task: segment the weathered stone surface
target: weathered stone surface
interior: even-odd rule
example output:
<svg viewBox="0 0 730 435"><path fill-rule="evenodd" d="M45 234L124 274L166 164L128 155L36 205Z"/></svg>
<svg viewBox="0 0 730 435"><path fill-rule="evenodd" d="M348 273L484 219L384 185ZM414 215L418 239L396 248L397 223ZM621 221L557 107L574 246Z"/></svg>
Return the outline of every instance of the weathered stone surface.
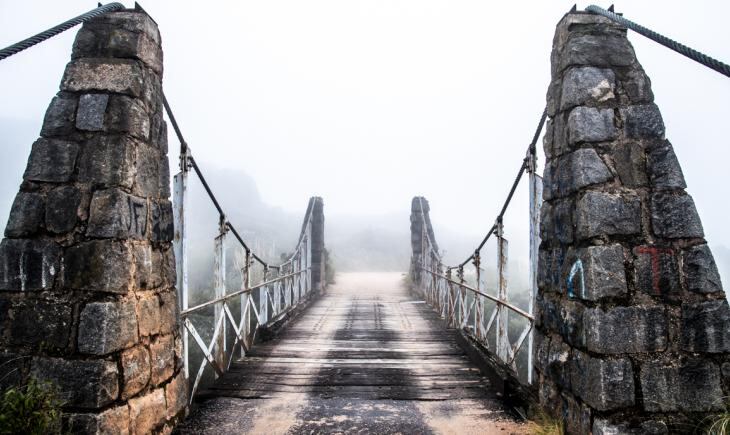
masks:
<svg viewBox="0 0 730 435"><path fill-rule="evenodd" d="M141 67L136 61L127 59L109 59L83 58L70 62L66 68L61 85L61 90L74 92L105 91L130 95L136 97L142 96L144 92L144 81Z"/></svg>
<svg viewBox="0 0 730 435"><path fill-rule="evenodd" d="M125 351L121 355L121 359L123 375L123 387L121 395L122 401L133 396L143 389L149 382L151 372L150 355L146 348L142 345L138 345Z"/></svg>
<svg viewBox="0 0 730 435"><path fill-rule="evenodd" d="M603 69L589 66L569 69L564 75L562 83L562 88L560 110L565 110L577 106L587 104L597 104L613 100L615 97L614 91L615 87L615 75L611 69Z"/></svg>
<svg viewBox="0 0 730 435"><path fill-rule="evenodd" d="M169 160L166 154L161 154L160 157L158 169L158 181L159 191L158 196L162 199L169 199L171 192L171 178L170 171Z"/></svg>
<svg viewBox="0 0 730 435"><path fill-rule="evenodd" d="M569 345L558 339L550 340L550 345L548 349L545 374L551 378L557 385L564 389L571 389L571 349Z"/></svg>
<svg viewBox="0 0 730 435"><path fill-rule="evenodd" d="M651 183L654 188L683 189L687 187L682 171L670 141L666 141L661 145L650 147L648 155L648 171Z"/></svg>
<svg viewBox="0 0 730 435"><path fill-rule="evenodd" d="M124 243L111 240L96 240L79 244L67 250L65 260L65 282L70 288L82 290L107 292L112 293L127 293L133 280L131 264L133 260L129 247Z"/></svg>
<svg viewBox="0 0 730 435"><path fill-rule="evenodd" d="M151 221L152 229L151 234L151 238L153 241L166 242L171 242L174 237L174 225L172 203L166 200L160 200L150 202Z"/></svg>
<svg viewBox="0 0 730 435"><path fill-rule="evenodd" d="M130 301L123 301L119 302L93 302L86 305L81 312L79 321L78 344L79 351L86 354L103 355L128 347L137 341L138 324L134 304Z"/></svg>
<svg viewBox="0 0 730 435"><path fill-rule="evenodd" d="M555 200L551 202L544 202L541 208L541 239L547 241L556 241L562 244L568 244L572 243L574 238L573 221L574 200L570 199L564 199L562 200Z"/></svg>
<svg viewBox="0 0 730 435"><path fill-rule="evenodd" d="M74 43L72 57L76 58L87 57L102 57L135 58L142 60L145 64L159 74L162 70L162 51L158 43L154 42L149 36L142 32L132 31L119 27L114 27L98 23L91 23L84 26L78 34Z"/></svg>
<svg viewBox="0 0 730 435"><path fill-rule="evenodd" d="M31 367L31 375L42 381L49 381L55 383L59 388L62 400L69 406L91 409L100 408L116 400L119 394L119 384L117 366L114 362L103 360L66 360L59 358L34 358Z"/></svg>
<svg viewBox="0 0 730 435"><path fill-rule="evenodd" d="M17 345L29 345L46 349L62 349L67 346L71 331L72 317L72 307L62 302L43 300L25 300L12 308L13 314L13 319L10 324L10 342Z"/></svg>
<svg viewBox="0 0 730 435"><path fill-rule="evenodd" d="M106 109L109 101L109 94L83 94L79 99L77 115L76 116L76 128L89 131L98 131L103 130Z"/></svg>
<svg viewBox="0 0 730 435"><path fill-rule="evenodd" d="M641 246L634 248L633 253L635 257L634 264L635 271L634 275L637 289L653 296L669 298L677 298L681 296L681 291L677 261L674 250L670 248L664 248L650 245L648 246Z"/></svg>
<svg viewBox="0 0 730 435"><path fill-rule="evenodd" d="M622 85L631 103L650 103L655 99L651 89L651 82L649 78L640 67L635 67L630 69L622 79Z"/></svg>
<svg viewBox="0 0 730 435"><path fill-rule="evenodd" d="M80 413L66 414L68 421L68 429L70 433L79 434L110 435L114 434L123 435L129 435L129 408L125 405L108 409L100 413Z"/></svg>
<svg viewBox="0 0 730 435"><path fill-rule="evenodd" d="M79 180L106 187L119 186L132 188L134 177L135 146L133 140L125 136L96 136L87 143L83 152L79 159Z"/></svg>
<svg viewBox="0 0 730 435"><path fill-rule="evenodd" d="M620 113L624 123L624 133L627 138L634 138L638 139L647 138L663 138L665 131L663 120L660 112L658 108L655 104L648 104L646 105L639 105L631 106L620 109Z"/></svg>
<svg viewBox="0 0 730 435"><path fill-rule="evenodd" d="M586 346L589 351L602 354L639 353L661 351L666 349L668 340L668 323L664 308L653 306L635 306L631 307L614 307L607 311L598 308L586 310L583 316Z"/></svg>
<svg viewBox="0 0 730 435"><path fill-rule="evenodd" d="M641 219L640 200L638 196L631 194L620 195L601 192L589 191L579 198L576 204L576 232L578 239L586 239L599 236L623 235L639 234L641 227Z"/></svg>
<svg viewBox="0 0 730 435"><path fill-rule="evenodd" d="M165 398L165 392L163 388L158 388L142 396L133 398L129 400L130 420L134 428L135 434L146 434L151 432L165 421L167 412Z"/></svg>
<svg viewBox="0 0 730 435"><path fill-rule="evenodd" d="M45 203L43 195L38 193L26 192L21 191L16 196L12 205L5 231L5 236L17 238L31 235L37 232L44 219L44 215Z"/></svg>
<svg viewBox="0 0 730 435"><path fill-rule="evenodd" d="M81 200L82 194L78 188L71 186L61 186L50 191L47 196L45 212L45 224L48 231L59 234L73 230L76 224L78 217L78 210Z"/></svg>
<svg viewBox="0 0 730 435"><path fill-rule="evenodd" d="M592 435L668 435L669 433L667 425L663 421L649 420L642 422L637 426L631 426L628 422L613 423L606 419L595 419L593 425L593 430Z"/></svg>
<svg viewBox="0 0 730 435"><path fill-rule="evenodd" d="M95 192L91 201L89 221L86 234L91 237L144 239L147 233L147 203L145 199L130 195L119 189L108 189Z"/></svg>
<svg viewBox="0 0 730 435"><path fill-rule="evenodd" d="M723 289L718 269L710 249L706 244L691 247L683 251L683 270L688 289L693 292L700 293L710 293L721 292Z"/></svg>
<svg viewBox="0 0 730 435"><path fill-rule="evenodd" d="M178 375L174 377L172 381L165 386L165 393L167 408L167 418L170 419L180 416L184 416L184 411L187 406L187 382L182 371Z"/></svg>
<svg viewBox="0 0 730 435"><path fill-rule="evenodd" d="M627 39L623 36L601 34L603 35L578 34L570 37L567 42L561 53L560 69L562 70L571 65L589 65L602 67L607 66L629 66L634 62L635 58L633 50Z"/></svg>
<svg viewBox="0 0 730 435"><path fill-rule="evenodd" d="M41 138L33 144L31 152L24 175L24 180L48 182L64 182L69 181L73 173L74 167L77 157L79 146L75 143L62 140Z"/></svg>
<svg viewBox="0 0 730 435"><path fill-rule="evenodd" d="M622 246L618 244L605 246L596 246L580 249L577 255L580 264L576 266L576 271L573 278L574 297L587 300L597 301L603 298L623 296L628 292L624 262L624 255Z"/></svg>
<svg viewBox="0 0 730 435"><path fill-rule="evenodd" d="M159 134L156 142L154 142L151 144L157 146L158 150L165 160L167 160L168 148L168 131L166 122L164 120L160 120ZM168 179L168 185L169 183L169 177Z"/></svg>
<svg viewBox="0 0 730 435"><path fill-rule="evenodd" d="M153 20L146 14L129 11L118 11L116 12L108 13L95 18L87 23L86 26L102 26L108 29L121 29L131 32L143 34L156 43L160 44L160 34L157 26Z"/></svg>
<svg viewBox="0 0 730 435"><path fill-rule="evenodd" d="M544 176L544 199L548 200L573 194L582 188L590 185L603 183L613 178L608 168L594 149L580 149L552 160L546 168Z"/></svg>
<svg viewBox="0 0 730 435"><path fill-rule="evenodd" d="M159 295L161 303L160 310L160 319L159 330L160 334L166 334L171 333L179 328L179 320L177 294L173 291L167 291L169 292L160 293Z"/></svg>
<svg viewBox="0 0 730 435"><path fill-rule="evenodd" d="M136 166L136 192L141 196L151 198L156 198L160 196L159 181L160 183L160 173L158 167L160 160L160 156L157 150L150 146L141 144L138 146ZM168 178L167 184L170 184Z"/></svg>
<svg viewBox="0 0 730 435"><path fill-rule="evenodd" d="M49 240L35 239L3 239L0 245L0 290L15 291L23 291L44 290L52 288L55 278L59 271L61 249L56 243Z"/></svg>
<svg viewBox="0 0 730 435"><path fill-rule="evenodd" d="M150 119L145 107L141 100L132 98L122 95L114 95L110 98L106 121L106 126L108 131L116 133L126 133L144 141L148 140L150 131Z"/></svg>
<svg viewBox="0 0 730 435"><path fill-rule="evenodd" d="M648 180L646 162L646 156L644 150L638 143L631 142L620 143L615 146L612 151L612 155L614 162L614 166L621 182L624 187L636 188L637 187L644 187L648 185Z"/></svg>
<svg viewBox="0 0 730 435"><path fill-rule="evenodd" d="M661 412L682 411L693 412L710 411L723 409L723 393L721 388L720 371L716 365L709 361L697 359L687 359L678 361L674 360L665 362L658 361L643 364L640 371L640 380L644 397L644 408L650 412Z"/></svg>
<svg viewBox="0 0 730 435"><path fill-rule="evenodd" d="M163 282L164 268L162 254L159 250L153 248L147 244L140 244L133 247L135 266L135 280L138 289L151 289L159 287Z"/></svg>
<svg viewBox="0 0 730 435"><path fill-rule="evenodd" d="M695 207L692 197L683 192L672 193L668 192L654 192L651 197L651 216L654 232L658 237L673 238L700 238L704 237L704 233L701 221Z"/></svg>
<svg viewBox="0 0 730 435"><path fill-rule="evenodd" d="M634 394L634 383L633 370L630 360L624 358L614 359L603 359L593 358L581 352L576 351L574 355L571 379L573 392L592 408L601 411L605 411L634 405L635 401Z"/></svg>
<svg viewBox="0 0 730 435"><path fill-rule="evenodd" d="M580 106L572 110L569 115L567 125L568 141L570 145L582 142L599 142L615 140L618 136L618 131L614 125L614 114L613 109L602 109Z"/></svg>
<svg viewBox="0 0 730 435"><path fill-rule="evenodd" d="M54 97L47 110L45 115L41 133L42 137L50 137L66 135L74 132L75 115L78 101L75 96L68 94L61 93Z"/></svg>
<svg viewBox="0 0 730 435"><path fill-rule="evenodd" d="M559 307L559 324L557 330L565 341L572 346L577 347L583 347L585 340L584 321L583 323L584 307L582 304L570 301L563 301Z"/></svg>
<svg viewBox="0 0 730 435"><path fill-rule="evenodd" d="M562 275L562 271L565 266L566 260L566 249L561 247L547 250L541 249L538 259L538 286L545 292L563 292L565 289L564 280Z"/></svg>
<svg viewBox="0 0 730 435"><path fill-rule="evenodd" d="M692 304L685 304L682 308L681 333L681 345L683 349L692 352L698 352L717 353L730 352L730 307L725 299Z"/></svg>
<svg viewBox="0 0 730 435"><path fill-rule="evenodd" d="M150 346L151 364L152 362L151 373L151 384L158 385L166 381L172 377L175 368L174 339L173 335L159 336L151 342Z"/></svg>
<svg viewBox="0 0 730 435"><path fill-rule="evenodd" d="M137 316L139 319L139 331L140 335L145 336L157 334L159 330L160 316L160 304L156 294L150 292L146 292L142 294L138 293L139 298L136 304Z"/></svg>
<svg viewBox="0 0 730 435"><path fill-rule="evenodd" d="M591 427L591 410L584 404L580 404L570 396L564 394L561 396L562 400L562 411L561 415L563 416L566 434L589 434Z"/></svg>

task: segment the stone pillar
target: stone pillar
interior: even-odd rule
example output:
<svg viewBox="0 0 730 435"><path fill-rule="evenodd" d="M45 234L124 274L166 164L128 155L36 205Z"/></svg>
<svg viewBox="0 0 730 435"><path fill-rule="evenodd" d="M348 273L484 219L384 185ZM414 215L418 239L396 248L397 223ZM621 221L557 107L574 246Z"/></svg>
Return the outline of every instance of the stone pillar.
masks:
<svg viewBox="0 0 730 435"><path fill-rule="evenodd" d="M552 82L547 96L549 120L544 146L547 159L545 173L538 275L536 367L541 405L565 419L568 433L618 434L633 433L682 433L709 414L723 409L723 397L730 396L730 312L713 257L704 238L703 229L671 144L664 138L665 128L646 76L626 36L626 29L596 15L574 13L566 15L557 26L552 55Z"/></svg>
<svg viewBox="0 0 730 435"><path fill-rule="evenodd" d="M324 222L323 201L321 197L314 197L312 200L312 210L311 208L312 217L311 244L312 242L311 251L312 258L311 265L311 276L312 290L317 291L321 291L324 285L325 274L324 270L325 264L324 252L325 248L324 235Z"/></svg>
<svg viewBox="0 0 730 435"><path fill-rule="evenodd" d="M420 274L415 269L422 259L424 244L423 223L426 222L426 229L431 241L435 244L435 238L429 215L430 209L428 201L423 197L414 197L412 201L410 220L412 254L411 261L411 277L414 282L418 282ZM438 250L437 246L433 247Z"/></svg>
<svg viewBox="0 0 730 435"><path fill-rule="evenodd" d="M181 370L181 343L179 335L172 240L173 230L166 132L162 101L162 53L157 25L143 12L126 11L106 14L85 24L78 34L59 91L46 112L40 137L33 145L19 193L15 199L0 248L0 344L3 360L15 360L8 368L18 368L14 382L31 377L57 384L64 402L64 425L72 433L147 433L168 430L185 414L187 385Z"/></svg>

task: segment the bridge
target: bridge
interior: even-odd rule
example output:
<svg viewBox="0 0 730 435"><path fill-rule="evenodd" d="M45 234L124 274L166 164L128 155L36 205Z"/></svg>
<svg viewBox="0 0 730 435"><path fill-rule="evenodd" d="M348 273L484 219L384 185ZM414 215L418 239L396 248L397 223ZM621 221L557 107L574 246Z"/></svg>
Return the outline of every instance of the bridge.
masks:
<svg viewBox="0 0 730 435"><path fill-rule="evenodd" d="M310 197L297 241L288 257L278 262L257 251L222 206L195 157L198 151L186 141L163 90L161 37L155 22L138 4L133 10L112 2L0 52L0 60L82 22L58 94L51 101L10 213L0 253L0 387L5 390L36 380L51 383L62 399L56 429L78 433L526 433L525 419L544 413L562 421L563 432L581 434L686 433L726 409L724 401L730 394L730 309L699 218L646 76L626 36L628 27L730 77L730 67L605 10L570 11L558 23L553 43L551 80L545 107L513 183L489 231L466 260L446 265L430 220L430 203L419 195L410 203L411 268L402 274L339 274L336 285L327 283L324 199ZM201 185L218 217L212 246L213 277L206 300L190 296L190 183ZM529 186L529 296L524 306L510 296L505 215L521 182ZM180 148L179 172L171 178L168 157L168 122ZM544 130L545 167L538 166L537 145Z"/></svg>

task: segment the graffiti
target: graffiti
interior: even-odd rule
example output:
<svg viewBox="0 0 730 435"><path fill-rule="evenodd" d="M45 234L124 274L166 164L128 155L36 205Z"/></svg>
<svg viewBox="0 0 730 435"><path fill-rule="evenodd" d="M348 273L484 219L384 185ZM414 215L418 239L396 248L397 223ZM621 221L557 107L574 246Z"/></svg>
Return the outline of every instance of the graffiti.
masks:
<svg viewBox="0 0 730 435"><path fill-rule="evenodd" d="M576 297L574 289L574 281L575 275L579 273L580 292L580 298L585 298L585 291L584 272L582 262L579 258L573 265L568 275L567 281L568 297L570 298L574 298Z"/></svg>
<svg viewBox="0 0 730 435"><path fill-rule="evenodd" d="M661 279L662 275L661 270L661 255L665 254L672 255L673 253L672 249L668 248L660 248L652 246L640 246L635 249L636 254L647 254L650 256L651 266L651 294L655 296L662 296L661 285Z"/></svg>
<svg viewBox="0 0 730 435"><path fill-rule="evenodd" d="M129 233L141 236L145 235L147 228L146 204L139 199L129 196L127 198L127 203L129 219L127 223L127 229Z"/></svg>

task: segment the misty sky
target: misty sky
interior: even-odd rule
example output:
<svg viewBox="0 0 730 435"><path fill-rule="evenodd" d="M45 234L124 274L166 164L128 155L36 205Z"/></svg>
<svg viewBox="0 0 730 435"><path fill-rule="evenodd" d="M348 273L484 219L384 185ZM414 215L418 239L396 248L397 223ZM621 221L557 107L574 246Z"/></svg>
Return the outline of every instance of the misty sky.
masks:
<svg viewBox="0 0 730 435"><path fill-rule="evenodd" d="M265 202L293 213L303 213L309 195L324 196L327 216L402 214L406 228L411 196L424 195L430 200L435 228L476 236L475 241L491 226L517 170L543 108L549 78L549 58L555 25L574 3L570 1L487 2L483 1L370 0L197 2L146 0L141 4L159 23L165 56L164 89L195 156L204 167L241 170L253 177ZM711 245L730 245L728 189L730 80L636 34L629 33L637 55L652 80L654 93L700 214ZM0 180L0 220L4 222L50 99L56 93L77 30L73 30L0 63L3 168ZM630 1L615 5L625 16L726 62L730 61L730 1ZM96 6L95 1L0 1L0 46L6 46ZM521 190L507 219L508 229L526 235L526 195ZM177 141L171 137L171 162L175 168Z"/></svg>

